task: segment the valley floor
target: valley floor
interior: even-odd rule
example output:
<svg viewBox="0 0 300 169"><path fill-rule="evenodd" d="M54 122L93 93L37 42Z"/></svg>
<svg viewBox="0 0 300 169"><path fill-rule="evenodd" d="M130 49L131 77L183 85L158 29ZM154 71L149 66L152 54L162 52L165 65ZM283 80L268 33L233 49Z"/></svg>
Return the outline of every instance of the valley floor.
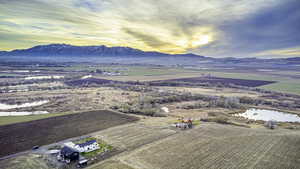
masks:
<svg viewBox="0 0 300 169"><path fill-rule="evenodd" d="M300 141L300 132L291 130L283 129L271 130L263 128L248 128L229 125L224 125L208 122L204 122L192 129L186 130L180 130L169 126L171 120L175 120L170 117L166 118L158 118L148 117L136 122L110 128L94 133L93 136L104 140L120 150L120 153L94 165L88 167L88 169L166 169L219 168L268 168L272 169L277 168L299 168L300 158L300 149L299 145ZM30 153L13 159L9 159L0 161L0 165L5 168L12 169L19 169L24 168L29 169L40 168L47 169L52 168L47 165L45 160L39 154Z"/></svg>
<svg viewBox="0 0 300 169"><path fill-rule="evenodd" d="M3 66L0 82L0 104L7 106L15 106L40 101L48 102L38 106L32 106L7 109L2 108L2 112L26 112L47 111L49 114L22 116L6 116L0 117L0 131L3 135L2 143L6 145L12 144L11 140L15 140L14 147L29 141L27 146L18 151L6 149L5 155L30 149L35 145L51 144L57 142L64 142L67 138L88 135L104 141L114 148L115 154L96 160L98 163L88 166L89 169L181 169L222 168L250 169L254 168L279 169L287 168L292 169L300 168L300 123L279 123L275 131L263 127L264 121L257 121L234 116L234 114L245 112L246 109L252 108L276 110L300 116L300 101L298 84L300 84L298 77L290 77L286 71L280 72L260 72L253 70L249 73L242 70L200 70L176 68L114 65L89 65L80 64L74 65L53 67L49 66L38 66L31 68L29 73L16 73L20 68L12 66L7 74L7 68ZM4 160L0 160L0 169L53 169L46 155L39 152L30 150ZM180 119L189 119L190 117L198 123L193 129L182 130L171 126ZM139 117L139 121L131 120L122 121L118 118L112 118L111 110L118 112L123 116ZM50 76L63 75L64 79L25 80L32 76ZM249 86L247 80L266 81L277 81L263 86ZM211 81L216 79L222 80L219 85L213 82L196 85L198 77ZM169 79L192 78L190 82L181 81L164 85ZM52 123L44 126L44 132L40 133L36 124L43 125L50 121ZM291 94L260 90L268 87ZM247 82L244 86L231 86L230 82ZM22 126L29 123L34 130L26 131L27 127ZM165 81L155 85L144 81L157 81ZM50 145L46 145L39 148L48 152ZM105 110L107 116L98 113L94 110ZM45 139L41 142L34 142L29 140ZM99 72L113 73L117 75L107 75ZM29 69L26 65L23 70ZM167 108L167 112L162 109ZM15 128L10 126L20 126Z"/></svg>

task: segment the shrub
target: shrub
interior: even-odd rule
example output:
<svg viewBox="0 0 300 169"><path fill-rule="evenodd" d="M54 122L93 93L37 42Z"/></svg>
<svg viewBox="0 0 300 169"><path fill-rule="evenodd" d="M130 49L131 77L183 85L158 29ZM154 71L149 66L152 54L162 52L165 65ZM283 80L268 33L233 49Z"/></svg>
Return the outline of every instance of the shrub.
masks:
<svg viewBox="0 0 300 169"><path fill-rule="evenodd" d="M217 122L215 123L226 124L231 124L227 121L230 120L226 117L220 116L222 117L217 117L212 119L212 121Z"/></svg>

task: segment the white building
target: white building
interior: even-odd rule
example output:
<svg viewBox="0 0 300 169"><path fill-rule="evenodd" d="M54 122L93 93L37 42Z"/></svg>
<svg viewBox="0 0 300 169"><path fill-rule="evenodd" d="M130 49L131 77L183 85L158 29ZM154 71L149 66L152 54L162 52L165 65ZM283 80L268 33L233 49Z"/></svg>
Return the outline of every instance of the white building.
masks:
<svg viewBox="0 0 300 169"><path fill-rule="evenodd" d="M68 142L64 144L66 146L74 149L81 153L84 152L90 152L100 149L99 145L96 140L92 140L88 141L84 143L79 144L75 144L71 142Z"/></svg>
<svg viewBox="0 0 300 169"><path fill-rule="evenodd" d="M89 152L94 151L100 149L99 145L96 140L91 140L81 144L76 144L74 147L77 151L82 152Z"/></svg>

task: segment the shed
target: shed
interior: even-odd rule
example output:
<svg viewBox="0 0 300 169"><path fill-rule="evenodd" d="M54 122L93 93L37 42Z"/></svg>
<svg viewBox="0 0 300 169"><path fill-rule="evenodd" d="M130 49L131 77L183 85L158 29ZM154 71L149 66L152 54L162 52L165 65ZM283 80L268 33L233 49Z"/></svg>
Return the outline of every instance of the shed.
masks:
<svg viewBox="0 0 300 169"><path fill-rule="evenodd" d="M79 160L79 153L78 151L66 146L62 148L59 155L62 160L68 162L75 161Z"/></svg>

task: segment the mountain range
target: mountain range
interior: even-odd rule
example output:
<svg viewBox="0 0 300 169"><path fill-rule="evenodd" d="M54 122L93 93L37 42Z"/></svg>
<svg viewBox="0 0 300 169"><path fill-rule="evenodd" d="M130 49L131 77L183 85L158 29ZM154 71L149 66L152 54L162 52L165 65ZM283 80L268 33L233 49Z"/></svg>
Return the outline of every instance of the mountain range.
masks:
<svg viewBox="0 0 300 169"><path fill-rule="evenodd" d="M300 57L287 58L269 59L247 58L236 58L232 57L222 58L215 58L198 55L190 53L184 54L172 54L150 51L144 51L128 47L108 47L104 45L96 46L77 46L65 44L50 44L46 45L41 45L35 46L31 48L25 49L20 49L9 51L0 51L0 56L19 56L25 58L25 56L52 57L58 57L62 56L64 57L73 56L77 56L82 58L88 56L103 57L107 58L112 57L119 57L144 58L153 58L162 57L170 59L177 57L186 60L183 58L192 58L191 62L198 61L208 61L216 63L227 64L243 64L258 63L282 65L282 64L289 65L296 65L300 64Z"/></svg>
<svg viewBox="0 0 300 169"><path fill-rule="evenodd" d="M47 45L41 45L35 46L31 48L25 49L20 49L9 51L0 51L0 56L184 56L193 57L206 58L203 56L201 56L189 53L187 54L170 54L150 51L150 52L132 48L128 47L108 47L104 45L98 46L76 46L65 44L51 44Z"/></svg>

